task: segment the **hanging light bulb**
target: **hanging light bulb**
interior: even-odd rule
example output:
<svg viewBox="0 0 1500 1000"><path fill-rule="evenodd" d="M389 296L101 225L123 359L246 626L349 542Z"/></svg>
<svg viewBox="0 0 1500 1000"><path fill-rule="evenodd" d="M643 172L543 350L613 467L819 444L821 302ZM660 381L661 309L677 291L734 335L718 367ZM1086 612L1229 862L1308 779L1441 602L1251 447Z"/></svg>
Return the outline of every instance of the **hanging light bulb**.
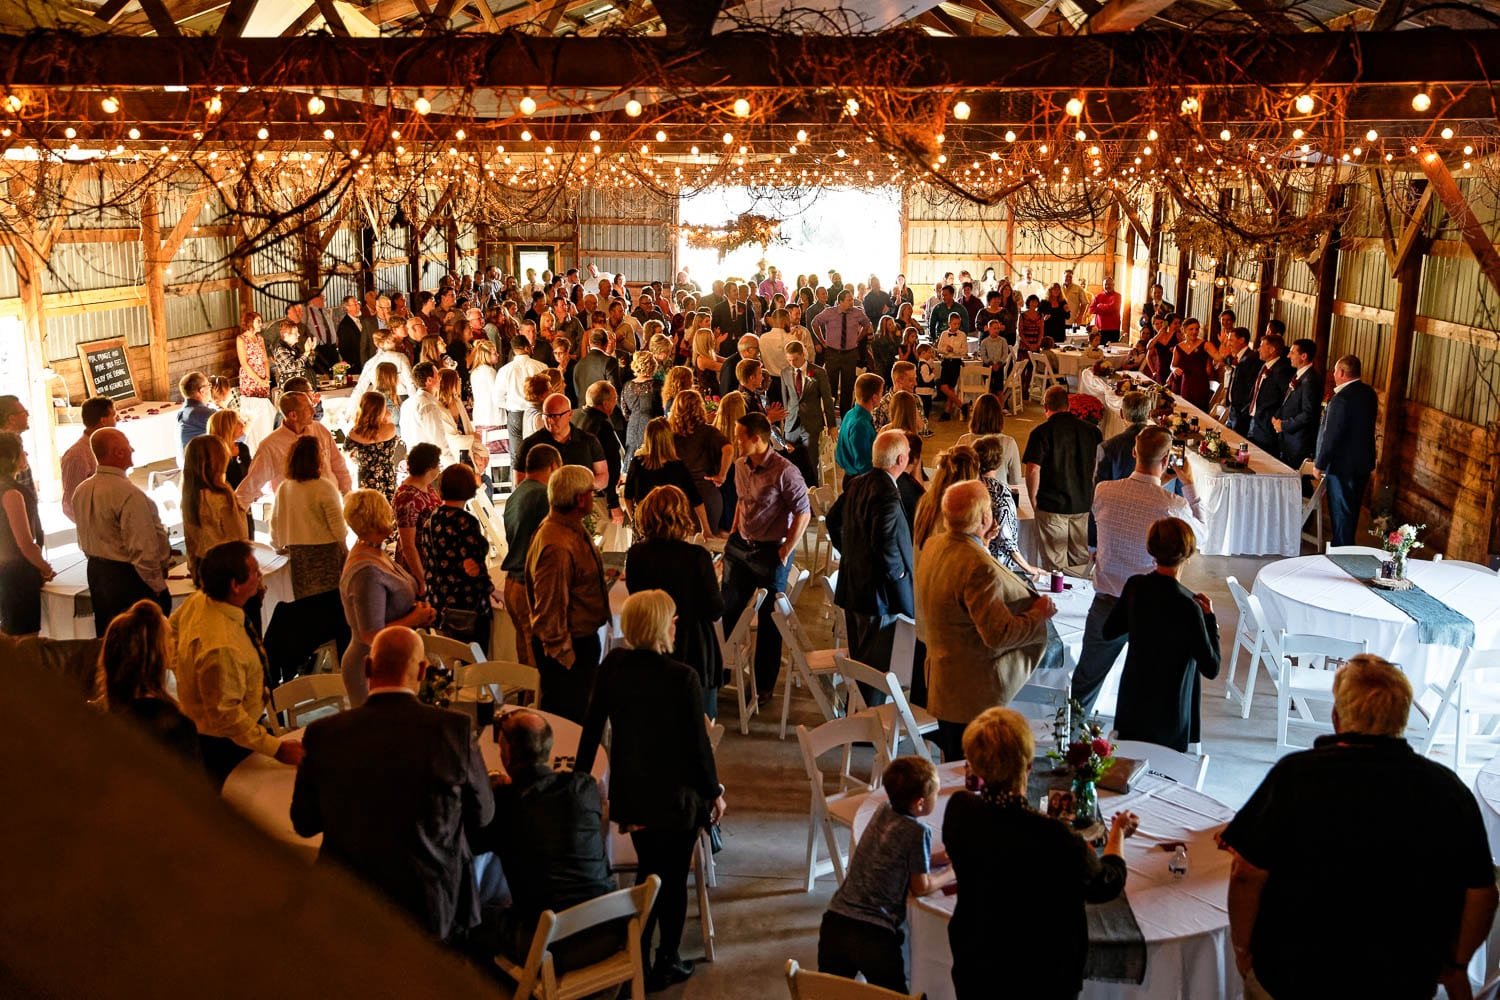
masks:
<svg viewBox="0 0 1500 1000"><path fill-rule="evenodd" d="M323 138L326 140L331 141L334 139L335 135L334 131L331 129L325 129L323 133Z"/></svg>
<svg viewBox="0 0 1500 1000"><path fill-rule="evenodd" d="M1223 141L1227 142L1231 140L1232 134L1230 130L1226 128L1219 133L1219 138Z"/></svg>
<svg viewBox="0 0 1500 1000"><path fill-rule="evenodd" d="M1444 127L1440 133L1441 137L1445 140L1451 140L1454 135L1454 130L1450 127Z"/></svg>
<svg viewBox="0 0 1500 1000"><path fill-rule="evenodd" d="M734 101L732 108L733 112L736 117L744 118L749 117L751 110L750 102L745 98L739 98Z"/></svg>
<svg viewBox="0 0 1500 1000"><path fill-rule="evenodd" d="M845 111L851 117L858 116L860 109L860 105L858 99L851 97L845 101Z"/></svg>
<svg viewBox="0 0 1500 1000"><path fill-rule="evenodd" d="M139 140L141 136L140 130L136 128L131 128L128 133L128 137L132 140Z"/></svg>
<svg viewBox="0 0 1500 1000"><path fill-rule="evenodd" d="M626 103L624 110L629 117L639 117L643 109L641 102L631 97Z"/></svg>
<svg viewBox="0 0 1500 1000"><path fill-rule="evenodd" d="M1066 103L1065 110L1068 115L1074 117L1079 117L1083 113L1084 107L1082 100L1077 97L1072 97Z"/></svg>
<svg viewBox="0 0 1500 1000"><path fill-rule="evenodd" d="M307 102L307 108L310 114L315 115L320 115L327 109L324 101L319 95L312 95Z"/></svg>
<svg viewBox="0 0 1500 1000"><path fill-rule="evenodd" d="M537 108L536 101L529 95L524 95L521 99L518 106L521 113L528 116L534 114Z"/></svg>
<svg viewBox="0 0 1500 1000"><path fill-rule="evenodd" d="M206 102L205 109L208 115L218 115L222 110L222 100L218 95L214 95Z"/></svg>
<svg viewBox="0 0 1500 1000"><path fill-rule="evenodd" d="M1431 99L1425 87L1415 94L1411 100L1411 105L1414 110L1420 113L1428 111L1431 105Z"/></svg>
<svg viewBox="0 0 1500 1000"><path fill-rule="evenodd" d="M957 120L963 121L969 119L971 112L970 106L967 102L960 100L953 105L953 117Z"/></svg>
<svg viewBox="0 0 1500 1000"><path fill-rule="evenodd" d="M1372 128L1365 133L1365 140L1372 143L1378 140L1379 136L1377 131Z"/></svg>
<svg viewBox="0 0 1500 1000"><path fill-rule="evenodd" d="M1316 105L1315 98L1310 93L1303 93L1295 98L1294 103L1295 110L1300 114L1305 115L1312 114Z"/></svg>
<svg viewBox="0 0 1500 1000"><path fill-rule="evenodd" d="M1198 113L1201 109L1201 105L1198 99L1192 96L1188 96L1181 101L1180 108L1183 115L1193 115Z"/></svg>
<svg viewBox="0 0 1500 1000"><path fill-rule="evenodd" d="M113 96L106 96L101 101L101 108L107 114L116 114L120 109L120 102L118 98Z"/></svg>
<svg viewBox="0 0 1500 1000"><path fill-rule="evenodd" d="M1004 138L1007 143L1012 143L1016 141L1017 135L1013 130L1009 130L1005 133Z"/></svg>
<svg viewBox="0 0 1500 1000"><path fill-rule="evenodd" d="M531 141L532 137L531 133L527 130L523 130L520 134L520 138L522 142L527 142Z"/></svg>

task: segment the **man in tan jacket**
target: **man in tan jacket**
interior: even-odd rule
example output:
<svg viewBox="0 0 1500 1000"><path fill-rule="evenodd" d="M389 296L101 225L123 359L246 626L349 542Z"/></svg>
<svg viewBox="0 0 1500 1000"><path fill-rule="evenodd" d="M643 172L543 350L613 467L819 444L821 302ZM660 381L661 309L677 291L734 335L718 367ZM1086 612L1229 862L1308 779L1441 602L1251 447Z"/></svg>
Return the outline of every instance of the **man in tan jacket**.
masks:
<svg viewBox="0 0 1500 1000"><path fill-rule="evenodd" d="M1047 640L1046 622L1057 612L1051 598L1034 595L1025 584L990 555L986 545L997 529L988 492L980 481L967 481L949 488L941 502L945 530L932 535L923 547L915 578L917 619L922 622L927 651L928 709L939 721L938 743L947 760L962 758L962 731L973 718L990 707L1006 705L1024 684L1042 656Z"/></svg>

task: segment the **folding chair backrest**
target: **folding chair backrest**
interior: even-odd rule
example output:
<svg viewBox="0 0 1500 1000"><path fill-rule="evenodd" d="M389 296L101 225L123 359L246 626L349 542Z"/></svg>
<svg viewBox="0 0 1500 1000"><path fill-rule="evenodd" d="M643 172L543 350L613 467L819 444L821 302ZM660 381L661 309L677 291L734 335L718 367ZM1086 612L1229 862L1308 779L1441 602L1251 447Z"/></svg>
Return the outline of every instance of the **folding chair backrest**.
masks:
<svg viewBox="0 0 1500 1000"><path fill-rule="evenodd" d="M916 754L926 759L931 759L908 702L898 680L893 672L882 673L866 664L842 655L836 655L834 659L837 673L842 677L847 693L850 715L870 710L858 685L862 683L885 694L895 713L891 732L885 734L887 758L896 756L903 730L912 743Z"/></svg>
<svg viewBox="0 0 1500 1000"><path fill-rule="evenodd" d="M659 890L660 876L650 875L642 884L603 895L558 912L547 910L540 915L524 967L511 967L501 957L495 960L516 977L517 987L512 995L519 1000L529 1000L539 987L546 996L555 994L558 979L550 951L551 944L586 930L617 920L628 919L625 942L619 952L574 972L584 973L606 969L615 974L605 982L590 985L607 986L629 980L633 972L639 985L641 958L640 934ZM630 968L624 968L623 963L628 955Z"/></svg>
<svg viewBox="0 0 1500 1000"><path fill-rule="evenodd" d="M903 614L897 614L894 626L890 668L903 688L910 688L915 671L923 666L915 663L916 647L915 620Z"/></svg>
<svg viewBox="0 0 1500 1000"><path fill-rule="evenodd" d="M1253 637L1264 630L1264 615L1259 598L1247 591L1233 575L1226 577L1226 583L1238 613L1239 623L1239 631Z"/></svg>
<svg viewBox="0 0 1500 1000"><path fill-rule="evenodd" d="M484 686L490 687L492 696L497 704L502 703L509 694L520 692L530 692L529 702L535 702L539 692L539 672L536 668L509 661L484 661L455 669L455 679L459 689Z"/></svg>
<svg viewBox="0 0 1500 1000"><path fill-rule="evenodd" d="M1339 546L1329 543L1324 551L1328 555L1342 554L1347 555L1368 555L1383 559L1387 556L1383 549L1370 546L1357 545Z"/></svg>
<svg viewBox="0 0 1500 1000"><path fill-rule="evenodd" d="M794 563L791 568L784 593L788 596L793 604L798 600L803 589L811 579L811 571Z"/></svg>
<svg viewBox="0 0 1500 1000"><path fill-rule="evenodd" d="M555 914L553 929L553 940L560 940L584 930L616 920L632 917L647 918L660 885L660 877L653 875L640 885L615 891L575 905Z"/></svg>
<svg viewBox="0 0 1500 1000"><path fill-rule="evenodd" d="M334 706L338 712L345 710L350 706L344 680L339 673L326 674L310 674L298 677L277 686L271 693L271 707L268 715L274 728L281 732L279 716L282 712L287 715L287 729L299 728L298 721L301 717Z"/></svg>
<svg viewBox="0 0 1500 1000"><path fill-rule="evenodd" d="M823 797L823 773L817 763L819 758L836 749L842 751L839 778L841 791L856 790L867 790L874 787L887 761L884 749L884 735L879 722L872 714L851 715L824 723L809 731L805 725L798 725L797 733L806 773L818 796ZM850 773L853 744L869 743L876 748L876 756L868 782Z"/></svg>
<svg viewBox="0 0 1500 1000"><path fill-rule="evenodd" d="M460 667L484 661L485 655L477 643L467 643L430 632L422 632L421 636L423 641L424 651L430 662L436 662L449 669L455 671Z"/></svg>
<svg viewBox="0 0 1500 1000"><path fill-rule="evenodd" d="M1317 660L1325 664L1328 659L1345 661L1368 651L1368 640L1347 640L1312 634L1290 633L1279 629L1276 636L1279 656L1299 659L1299 665L1307 666L1307 660Z"/></svg>
<svg viewBox="0 0 1500 1000"><path fill-rule="evenodd" d="M727 659L732 652L743 649L748 650L751 627L757 616L760 606L767 596L767 589L758 588L728 635L724 636L720 627L719 636L723 653Z"/></svg>
<svg viewBox="0 0 1500 1000"><path fill-rule="evenodd" d="M918 1000L918 995L895 992L881 987L834 975L801 969L795 960L787 960L787 982L791 1000Z"/></svg>
<svg viewBox="0 0 1500 1000"><path fill-rule="evenodd" d="M1205 755L1197 756L1187 754L1169 747L1142 741L1115 741L1116 756L1148 762L1148 773L1153 773L1195 790L1200 790L1207 768L1209 757Z"/></svg>

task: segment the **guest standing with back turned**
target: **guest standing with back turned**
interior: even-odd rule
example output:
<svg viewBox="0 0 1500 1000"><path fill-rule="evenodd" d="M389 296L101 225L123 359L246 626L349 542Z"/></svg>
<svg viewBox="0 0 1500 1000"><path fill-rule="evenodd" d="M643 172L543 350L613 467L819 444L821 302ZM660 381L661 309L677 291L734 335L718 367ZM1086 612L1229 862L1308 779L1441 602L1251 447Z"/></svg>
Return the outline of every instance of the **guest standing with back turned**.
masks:
<svg viewBox="0 0 1500 1000"><path fill-rule="evenodd" d="M1314 460L1318 475L1325 477L1333 545L1353 544L1362 499L1375 463L1374 433L1378 406L1375 390L1361 380L1361 361L1356 355L1342 356L1335 364L1333 378L1335 385L1332 398L1327 405Z"/></svg>

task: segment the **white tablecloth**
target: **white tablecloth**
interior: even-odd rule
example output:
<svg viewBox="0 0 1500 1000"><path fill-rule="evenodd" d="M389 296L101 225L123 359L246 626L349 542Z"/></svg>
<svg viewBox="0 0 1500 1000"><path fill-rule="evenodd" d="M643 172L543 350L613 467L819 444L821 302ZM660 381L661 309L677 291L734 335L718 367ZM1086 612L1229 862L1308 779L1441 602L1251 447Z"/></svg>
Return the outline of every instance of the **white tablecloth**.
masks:
<svg viewBox="0 0 1500 1000"><path fill-rule="evenodd" d="M1126 809L1136 812L1142 821L1138 833L1126 841L1124 856L1129 872L1125 892L1147 944L1146 980L1139 986L1088 981L1081 995L1086 1000L1170 1000L1239 997L1243 990L1228 941L1227 890L1231 856L1217 849L1213 837L1232 816L1232 810L1204 794L1150 775L1138 779L1136 789L1124 796L1101 792L1101 803L1106 815ZM950 1000L954 997L947 927L957 897L940 894L908 900L911 992L926 993L928 1000ZM935 830L933 849L939 849L943 813L951 795L963 787L963 763L941 764L942 787L937 808L926 822ZM1170 840L1188 843L1189 873L1180 880L1166 870L1170 856L1157 846ZM861 806L854 822L858 833L884 797L876 791Z"/></svg>
<svg viewBox="0 0 1500 1000"><path fill-rule="evenodd" d="M255 753L246 758L228 775L221 793L224 800L272 837L295 848L309 860L315 858L321 843L321 835L308 838L300 837L291 826L290 809L295 785L296 769L264 754ZM581 726L569 720L549 713L542 713L552 727L554 738L554 757L575 757L581 737ZM478 744L487 770L498 770L501 766L499 751L490 730L479 734ZM600 784L601 794L607 795L608 762L606 753L600 748L592 772ZM299 729L288 734L289 738L300 739L304 731Z"/></svg>
<svg viewBox="0 0 1500 1000"><path fill-rule="evenodd" d="M1191 445L1186 452L1205 519L1206 537L1198 538L1198 549L1206 555L1272 555L1295 556L1301 552L1302 490L1300 474L1251 443L1249 447L1250 472L1231 472L1196 453ZM1122 402L1109 383L1087 371L1080 377L1080 390L1100 398L1106 407L1101 429L1107 438L1125 429L1120 413ZM1217 430L1232 449L1247 440L1179 397L1175 408L1198 419L1200 428ZM1142 376L1133 376L1147 389L1155 386Z"/></svg>
<svg viewBox="0 0 1500 1000"><path fill-rule="evenodd" d="M1366 584L1350 576L1325 556L1318 555L1280 561L1262 569L1251 590L1263 604L1270 628L1351 640L1369 639L1369 651L1400 665L1410 678L1419 695L1427 682L1443 684L1457 665L1461 651L1453 647L1421 644L1416 622ZM1407 575L1427 593L1474 621L1476 650L1500 649L1500 577L1469 567L1438 561L1410 560Z"/></svg>
<svg viewBox="0 0 1500 1000"><path fill-rule="evenodd" d="M1055 349L1049 352L1057 372L1061 375L1081 380L1082 373L1090 369L1097 359L1089 356L1085 350L1070 350L1065 347ZM1104 360L1115 362L1128 356L1130 348L1117 345L1108 345L1104 349Z"/></svg>
<svg viewBox="0 0 1500 1000"><path fill-rule="evenodd" d="M87 590L86 560L80 553L69 563L53 562L58 574L42 588L42 635L54 639L86 639L96 637L92 614L75 617L75 598ZM262 612L262 626L268 626L275 608L280 602L293 600L289 560L263 543L254 543L254 549L262 570L266 591ZM196 589L187 575L186 562L173 567L167 580L174 608Z"/></svg>
<svg viewBox="0 0 1500 1000"><path fill-rule="evenodd" d="M1500 859L1500 755L1490 759L1476 775L1474 786L1475 793L1478 800L1493 858Z"/></svg>
<svg viewBox="0 0 1500 1000"><path fill-rule="evenodd" d="M180 462L180 427L177 417L181 403L146 401L117 411L117 428L124 433L134 449L133 464L138 468L164 461ZM60 453L72 445L82 433L82 423L58 425L55 436L56 444Z"/></svg>
<svg viewBox="0 0 1500 1000"><path fill-rule="evenodd" d="M1060 707L1070 691L1072 673L1080 657L1087 614L1096 593L1090 580L1069 576L1065 582L1067 587L1062 594L1051 593L1044 585L1040 588L1053 600L1059 611L1051 621L1064 646L1065 667L1034 670L1014 700ZM1111 717L1114 713L1121 671L1111 669L1096 701L1095 710L1102 716ZM1122 649L1120 660L1126 655Z"/></svg>

